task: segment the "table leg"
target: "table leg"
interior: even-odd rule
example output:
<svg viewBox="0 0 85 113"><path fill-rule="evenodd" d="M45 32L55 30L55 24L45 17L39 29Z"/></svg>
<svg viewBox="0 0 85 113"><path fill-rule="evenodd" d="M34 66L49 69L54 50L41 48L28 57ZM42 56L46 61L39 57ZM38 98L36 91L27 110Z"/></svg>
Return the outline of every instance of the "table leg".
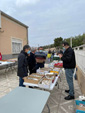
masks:
<svg viewBox="0 0 85 113"><path fill-rule="evenodd" d="M59 90L59 83L57 82L55 86L57 86L58 84L58 88Z"/></svg>
<svg viewBox="0 0 85 113"><path fill-rule="evenodd" d="M61 81L61 77L59 77L60 79L60 83Z"/></svg>
<svg viewBox="0 0 85 113"><path fill-rule="evenodd" d="M47 103L48 113L50 113L50 109L48 104Z"/></svg>

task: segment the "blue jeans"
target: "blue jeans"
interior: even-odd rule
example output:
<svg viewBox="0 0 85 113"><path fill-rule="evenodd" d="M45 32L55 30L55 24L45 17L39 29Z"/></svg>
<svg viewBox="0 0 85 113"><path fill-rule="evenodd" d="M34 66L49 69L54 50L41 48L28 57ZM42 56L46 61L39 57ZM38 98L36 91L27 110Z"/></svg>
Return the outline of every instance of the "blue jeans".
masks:
<svg viewBox="0 0 85 113"><path fill-rule="evenodd" d="M25 87L25 85L23 85L24 80L20 77L19 78L19 86L21 87Z"/></svg>
<svg viewBox="0 0 85 113"><path fill-rule="evenodd" d="M72 96L74 96L74 90L73 77L74 69L65 69L65 72L67 81L69 88L70 92L69 90L69 95Z"/></svg>

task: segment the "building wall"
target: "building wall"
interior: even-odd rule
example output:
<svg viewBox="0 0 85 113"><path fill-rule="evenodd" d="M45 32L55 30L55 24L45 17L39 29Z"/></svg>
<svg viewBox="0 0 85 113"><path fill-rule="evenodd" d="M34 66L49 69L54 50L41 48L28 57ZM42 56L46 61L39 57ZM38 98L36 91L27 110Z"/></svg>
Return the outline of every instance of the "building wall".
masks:
<svg viewBox="0 0 85 113"><path fill-rule="evenodd" d="M85 50L75 50L76 62L77 64L83 72L85 75Z"/></svg>
<svg viewBox="0 0 85 113"><path fill-rule="evenodd" d="M0 33L0 53L1 51L2 55L6 55L9 56L9 55L13 56L12 53L12 41L11 43L12 38L21 39L23 42L23 47L26 43L27 45L27 28L26 28L23 26L7 18L3 16L1 16L1 22L2 30L4 30L4 32L2 33Z"/></svg>
<svg viewBox="0 0 85 113"><path fill-rule="evenodd" d="M83 71L79 68L81 67L77 66L77 77L80 88L82 92L82 94L84 94L85 96L85 73L83 73Z"/></svg>

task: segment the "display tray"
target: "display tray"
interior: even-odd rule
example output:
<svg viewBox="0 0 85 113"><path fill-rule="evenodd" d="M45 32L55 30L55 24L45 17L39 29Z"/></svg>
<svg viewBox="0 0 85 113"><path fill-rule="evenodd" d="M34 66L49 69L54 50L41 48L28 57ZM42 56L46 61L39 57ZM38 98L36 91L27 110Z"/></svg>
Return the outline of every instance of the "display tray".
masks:
<svg viewBox="0 0 85 113"><path fill-rule="evenodd" d="M52 69L48 68L41 68L40 71L50 71Z"/></svg>
<svg viewBox="0 0 85 113"><path fill-rule="evenodd" d="M52 71L54 70L50 71L50 73L54 73L58 75L59 73L59 71Z"/></svg>
<svg viewBox="0 0 85 113"><path fill-rule="evenodd" d="M44 75L40 75L40 74L35 73L33 74L32 74L24 78L24 82L29 83L35 84L39 84L40 80L44 77Z"/></svg>
<svg viewBox="0 0 85 113"><path fill-rule="evenodd" d="M39 83L39 80L34 80L28 79L24 79L25 84L26 83L37 84Z"/></svg>
<svg viewBox="0 0 85 113"><path fill-rule="evenodd" d="M36 77L43 77L44 75L43 73L43 75L36 73L34 73L29 76Z"/></svg>
<svg viewBox="0 0 85 113"><path fill-rule="evenodd" d="M43 77L36 77L30 76L26 79L37 80L39 80Z"/></svg>
<svg viewBox="0 0 85 113"><path fill-rule="evenodd" d="M53 67L59 68L63 68L63 66L55 66Z"/></svg>
<svg viewBox="0 0 85 113"><path fill-rule="evenodd" d="M53 77L51 76L56 76L56 74L54 73L48 73L44 76Z"/></svg>

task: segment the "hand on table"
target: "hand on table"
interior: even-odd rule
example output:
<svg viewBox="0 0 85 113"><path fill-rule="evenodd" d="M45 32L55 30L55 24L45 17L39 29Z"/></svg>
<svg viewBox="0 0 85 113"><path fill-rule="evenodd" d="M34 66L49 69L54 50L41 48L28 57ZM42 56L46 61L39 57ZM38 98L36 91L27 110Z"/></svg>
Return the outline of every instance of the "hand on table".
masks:
<svg viewBox="0 0 85 113"><path fill-rule="evenodd" d="M64 55L61 54L58 54L60 58Z"/></svg>

